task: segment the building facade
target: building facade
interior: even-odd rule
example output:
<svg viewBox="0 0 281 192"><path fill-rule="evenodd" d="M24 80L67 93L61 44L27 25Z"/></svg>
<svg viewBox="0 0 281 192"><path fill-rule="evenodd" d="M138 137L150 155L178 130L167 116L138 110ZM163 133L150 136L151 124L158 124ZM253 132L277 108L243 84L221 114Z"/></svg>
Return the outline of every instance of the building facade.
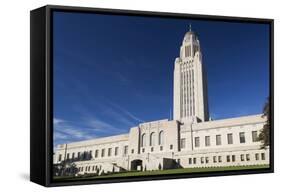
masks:
<svg viewBox="0 0 281 192"><path fill-rule="evenodd" d="M190 30L185 34L180 51L180 56L175 60L174 73L174 93L173 120L167 119L142 123L130 129L129 133L125 134L59 145L56 148L53 158L53 163L58 164L64 161L72 161L78 169L78 174L118 172L129 170L138 170L142 171L177 168L209 167L232 166L269 164L269 149L260 149L261 144L258 140L258 135L266 121L265 117L260 114L220 120L209 120L206 73L204 70L199 40L196 34L192 31L190 26Z"/></svg>

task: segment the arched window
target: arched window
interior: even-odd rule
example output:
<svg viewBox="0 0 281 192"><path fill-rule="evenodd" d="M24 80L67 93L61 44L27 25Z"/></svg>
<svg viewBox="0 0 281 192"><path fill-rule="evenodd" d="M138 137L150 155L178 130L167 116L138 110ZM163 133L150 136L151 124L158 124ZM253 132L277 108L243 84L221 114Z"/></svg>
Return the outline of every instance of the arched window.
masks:
<svg viewBox="0 0 281 192"><path fill-rule="evenodd" d="M141 147L145 147L146 145L146 134L144 134L146 133L142 134L141 139Z"/></svg>
<svg viewBox="0 0 281 192"><path fill-rule="evenodd" d="M153 131L150 135L150 146L154 146L155 144L155 134Z"/></svg>
<svg viewBox="0 0 281 192"><path fill-rule="evenodd" d="M159 135L159 139L158 142L159 140L159 145L163 145L164 141L164 132L162 131L160 131Z"/></svg>

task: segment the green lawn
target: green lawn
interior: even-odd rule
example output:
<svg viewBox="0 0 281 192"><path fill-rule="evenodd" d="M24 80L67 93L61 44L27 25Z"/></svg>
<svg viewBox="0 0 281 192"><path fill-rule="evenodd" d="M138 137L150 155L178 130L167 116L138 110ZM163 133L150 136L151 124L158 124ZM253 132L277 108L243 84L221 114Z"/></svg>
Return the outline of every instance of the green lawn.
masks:
<svg viewBox="0 0 281 192"><path fill-rule="evenodd" d="M181 174L185 173L190 174L188 173L208 172L221 172L225 171L242 170L261 169L265 168L269 168L269 165L256 165L252 166L240 166L224 167L220 167L200 168L192 168L172 169L166 170L148 171L142 172L138 171L134 171L119 173L110 174L106 175L98 176L93 176L89 175L77 177L56 177L53 179L59 181L66 180L88 180L104 178L129 177L139 176L160 175Z"/></svg>

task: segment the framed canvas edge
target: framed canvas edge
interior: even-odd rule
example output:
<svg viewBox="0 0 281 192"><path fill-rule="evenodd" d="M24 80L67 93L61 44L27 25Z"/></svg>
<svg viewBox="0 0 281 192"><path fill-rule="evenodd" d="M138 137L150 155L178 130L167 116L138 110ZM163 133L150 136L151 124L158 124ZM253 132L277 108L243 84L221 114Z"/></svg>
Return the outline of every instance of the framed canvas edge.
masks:
<svg viewBox="0 0 281 192"><path fill-rule="evenodd" d="M249 174L272 173L274 172L274 75L274 19L254 18L242 17L224 16L210 15L192 14L180 13L158 12L130 10L98 8L80 7L55 5L46 5L41 9L45 9L46 33L45 39L46 43L45 52L46 56L45 60L46 74L46 78L44 83L46 90L46 101L45 105L46 115L46 126L44 130L46 135L45 142L45 146L46 151L45 160L46 164L45 168L45 183L37 183L48 187L78 185L95 184L111 183L128 182L145 181L158 180L179 179L221 176L242 175ZM270 138L270 167L268 168L253 170L242 170L218 172L206 172L187 174L160 175L152 176L142 176L115 178L108 179L86 180L55 182L52 178L52 174L53 132L52 128L53 116L52 106L53 104L52 96L53 92L52 81L53 81L52 56L52 11L86 12L95 13L137 16L179 18L186 19L211 20L216 21L239 22L245 22L269 24L270 26L270 87L270 121L271 125ZM35 114L31 114L33 117Z"/></svg>

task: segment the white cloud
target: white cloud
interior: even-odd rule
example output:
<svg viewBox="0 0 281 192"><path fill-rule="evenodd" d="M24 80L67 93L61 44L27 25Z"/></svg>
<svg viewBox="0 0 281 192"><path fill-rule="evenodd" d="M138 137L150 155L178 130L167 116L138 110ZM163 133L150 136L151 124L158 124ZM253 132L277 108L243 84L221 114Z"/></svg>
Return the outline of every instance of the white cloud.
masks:
<svg viewBox="0 0 281 192"><path fill-rule="evenodd" d="M78 126L68 121L56 118L54 118L54 142L55 144L62 143L66 143L70 142L77 141L85 140L95 138L96 136L93 130L85 128L82 126Z"/></svg>
<svg viewBox="0 0 281 192"><path fill-rule="evenodd" d="M98 119L93 118L88 121L88 125L94 130L98 132L103 132L107 133L109 132L114 134L121 133L122 131L122 129L117 128L112 125L108 123Z"/></svg>
<svg viewBox="0 0 281 192"><path fill-rule="evenodd" d="M124 108L118 105L111 102L109 102L112 106L118 109L124 114L129 117L133 120L139 122L137 123L143 122L145 121L136 116L135 115Z"/></svg>

